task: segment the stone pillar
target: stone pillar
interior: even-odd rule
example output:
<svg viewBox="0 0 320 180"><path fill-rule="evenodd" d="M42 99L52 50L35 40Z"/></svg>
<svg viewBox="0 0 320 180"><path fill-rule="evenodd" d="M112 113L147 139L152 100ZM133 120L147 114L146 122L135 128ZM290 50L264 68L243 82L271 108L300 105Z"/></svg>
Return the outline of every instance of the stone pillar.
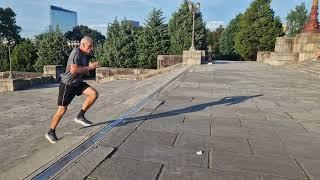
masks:
<svg viewBox="0 0 320 180"><path fill-rule="evenodd" d="M309 21L305 24L303 31L304 32L320 32L319 28L318 15L318 0L313 0L312 8L311 9Z"/></svg>
<svg viewBox="0 0 320 180"><path fill-rule="evenodd" d="M187 51L183 51L183 64L186 65L196 65L201 64L201 62L203 59L205 55L203 54L204 52L200 50L191 50Z"/></svg>
<svg viewBox="0 0 320 180"><path fill-rule="evenodd" d="M62 65L47 65L43 67L43 71L44 75L51 75L56 81L60 81L61 77L60 73L61 74L64 73L65 69Z"/></svg>

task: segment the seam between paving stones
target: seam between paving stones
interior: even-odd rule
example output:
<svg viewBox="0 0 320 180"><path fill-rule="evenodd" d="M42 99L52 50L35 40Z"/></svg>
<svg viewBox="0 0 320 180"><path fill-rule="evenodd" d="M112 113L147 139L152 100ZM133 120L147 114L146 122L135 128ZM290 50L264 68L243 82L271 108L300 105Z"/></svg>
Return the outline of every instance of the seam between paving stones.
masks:
<svg viewBox="0 0 320 180"><path fill-rule="evenodd" d="M303 167L298 161L295 157L294 160L296 163L301 169L305 175L308 180L312 180L311 179L307 172Z"/></svg>
<svg viewBox="0 0 320 180"><path fill-rule="evenodd" d="M300 123L302 122L297 122L307 133L311 133Z"/></svg>
<svg viewBox="0 0 320 180"><path fill-rule="evenodd" d="M159 173L158 171L156 178L155 176L155 180L158 180L162 174L162 170L163 171L165 165L163 164L162 163L159 171Z"/></svg>
<svg viewBox="0 0 320 180"><path fill-rule="evenodd" d="M253 155L257 155L256 154L253 149L252 145L250 143L248 138L246 138L246 140L249 146L250 150Z"/></svg>

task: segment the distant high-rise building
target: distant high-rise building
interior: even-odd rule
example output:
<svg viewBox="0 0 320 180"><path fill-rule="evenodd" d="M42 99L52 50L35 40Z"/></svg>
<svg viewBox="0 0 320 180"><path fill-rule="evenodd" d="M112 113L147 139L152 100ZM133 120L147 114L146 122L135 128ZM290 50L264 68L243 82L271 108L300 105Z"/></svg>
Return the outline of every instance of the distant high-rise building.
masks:
<svg viewBox="0 0 320 180"><path fill-rule="evenodd" d="M72 11L70 10L64 9L60 7L50 5L49 10L50 23L49 27L49 31L51 31L55 29L57 27L64 33L68 31L72 31L73 27L77 26L77 12Z"/></svg>

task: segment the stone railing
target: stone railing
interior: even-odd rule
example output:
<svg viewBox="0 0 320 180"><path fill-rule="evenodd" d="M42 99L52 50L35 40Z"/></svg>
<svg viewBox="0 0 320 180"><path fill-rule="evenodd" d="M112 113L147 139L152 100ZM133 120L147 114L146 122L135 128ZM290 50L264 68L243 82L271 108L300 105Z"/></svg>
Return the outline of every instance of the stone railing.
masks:
<svg viewBox="0 0 320 180"><path fill-rule="evenodd" d="M8 72L0 72L0 92L9 91L14 91L27 89L43 84L47 84L57 82L61 79L60 74L64 72L64 68L62 66L56 65L50 65L48 66L44 66L43 70L45 71L43 73L33 72L22 72L14 71L13 74L13 78L11 79L8 78L10 73Z"/></svg>
<svg viewBox="0 0 320 180"><path fill-rule="evenodd" d="M42 73L32 72L24 72L14 71L12 72L14 79L27 78L33 78L42 76ZM4 71L6 72L0 72L0 79L7 79L9 77L10 73L9 71Z"/></svg>
<svg viewBox="0 0 320 180"><path fill-rule="evenodd" d="M42 84L54 83L54 80L52 76L41 76L39 77L27 78L23 78L5 79L0 79L0 92L9 91L14 91L28 89L35 86Z"/></svg>
<svg viewBox="0 0 320 180"><path fill-rule="evenodd" d="M149 78L153 76L167 72L178 68L182 66L181 62L180 64L173 65L168 67L156 70L157 69L141 69L121 68L115 68L105 67L97 68L96 71L96 81L98 82L114 80L141 80Z"/></svg>
<svg viewBox="0 0 320 180"><path fill-rule="evenodd" d="M161 69L175 65L182 63L182 56L180 55L158 55L157 60L157 68L158 70Z"/></svg>

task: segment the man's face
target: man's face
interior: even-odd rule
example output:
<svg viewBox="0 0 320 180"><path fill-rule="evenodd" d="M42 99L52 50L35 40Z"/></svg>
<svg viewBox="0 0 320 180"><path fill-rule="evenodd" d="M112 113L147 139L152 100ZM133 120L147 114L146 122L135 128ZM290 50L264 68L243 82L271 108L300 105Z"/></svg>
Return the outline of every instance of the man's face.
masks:
<svg viewBox="0 0 320 180"><path fill-rule="evenodd" d="M85 43L84 43L81 50L87 53L87 54L91 54L93 51L93 43L91 42L87 42Z"/></svg>

